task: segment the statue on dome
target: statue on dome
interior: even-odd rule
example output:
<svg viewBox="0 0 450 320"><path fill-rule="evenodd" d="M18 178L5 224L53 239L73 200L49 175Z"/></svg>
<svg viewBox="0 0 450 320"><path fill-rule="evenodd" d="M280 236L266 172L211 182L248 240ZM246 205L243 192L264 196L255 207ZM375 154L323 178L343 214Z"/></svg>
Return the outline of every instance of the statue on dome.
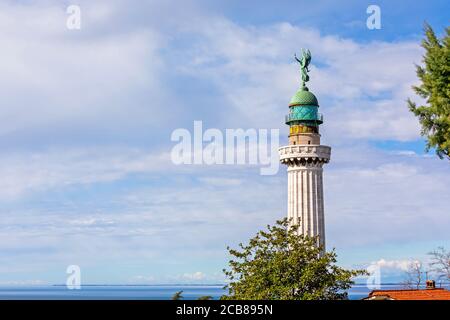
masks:
<svg viewBox="0 0 450 320"><path fill-rule="evenodd" d="M309 81L309 77L308 73L309 71L308 67L310 63L311 59L311 54L309 50L309 49L304 50L302 47L302 54L301 59L297 58L296 54L294 55L295 59L300 65L300 69L302 80L302 87L306 87L305 83Z"/></svg>

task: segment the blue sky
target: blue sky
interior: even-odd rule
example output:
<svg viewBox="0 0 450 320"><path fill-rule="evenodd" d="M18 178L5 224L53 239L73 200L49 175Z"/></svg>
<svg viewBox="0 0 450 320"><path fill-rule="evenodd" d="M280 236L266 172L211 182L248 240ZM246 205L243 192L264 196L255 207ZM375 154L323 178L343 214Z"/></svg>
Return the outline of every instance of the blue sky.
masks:
<svg viewBox="0 0 450 320"><path fill-rule="evenodd" d="M221 271L228 261L225 247L244 241L267 224L285 216L287 179L284 167L275 176L261 176L258 166L175 166L170 162L171 134L177 128L193 129L193 120L202 120L205 128L279 128L285 143L288 128L283 123L290 99L298 87L298 68L291 57L303 47L310 49L313 56L309 88L317 95L325 121L321 129L323 143L332 146L332 161L324 170L327 249L336 248L340 264L347 267L365 266L373 262L383 267L384 279L398 279L408 259L426 259L426 252L438 246L450 247L448 208L450 204L448 162L425 152L417 121L407 110L405 99L415 97L410 86L416 83L414 64L421 61L422 22L427 20L440 35L448 23L449 1L429 1L415 4L405 1L347 1L338 5L331 1L180 1L3 1L0 5L0 122L0 284L65 283L67 265L74 264L81 266L83 283L215 283L224 281ZM81 7L81 30L66 29L66 7L72 3ZM381 30L366 29L367 5L376 3L381 9Z"/></svg>

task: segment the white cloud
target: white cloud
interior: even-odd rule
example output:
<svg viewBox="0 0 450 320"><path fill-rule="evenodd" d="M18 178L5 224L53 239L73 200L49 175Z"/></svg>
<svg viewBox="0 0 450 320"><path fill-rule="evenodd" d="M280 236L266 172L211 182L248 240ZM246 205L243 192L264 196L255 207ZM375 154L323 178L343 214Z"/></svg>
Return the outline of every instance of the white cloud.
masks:
<svg viewBox="0 0 450 320"><path fill-rule="evenodd" d="M240 179L223 178L213 177L206 177L198 179L208 185L214 186L225 187L234 187L238 186L242 184L242 180Z"/></svg>
<svg viewBox="0 0 450 320"><path fill-rule="evenodd" d="M35 279L37 280L14 280L0 281L0 285L3 286L37 286L48 285L48 282L43 280Z"/></svg>
<svg viewBox="0 0 450 320"><path fill-rule="evenodd" d="M448 242L447 231L450 222L447 208L450 204L450 198L444 191L450 174L446 168L448 164L434 157L412 157L408 155L398 155L387 152L361 146L345 148L341 147L334 148L331 162L324 171L326 217L328 232L329 246L358 246L388 243L404 243L410 241L426 241L432 239L437 239Z"/></svg>
<svg viewBox="0 0 450 320"><path fill-rule="evenodd" d="M373 266L377 266L384 269L396 269L402 271L408 271L412 265L419 264L420 264L420 262L416 260L390 260L380 259L380 260L372 262L371 265Z"/></svg>
<svg viewBox="0 0 450 320"><path fill-rule="evenodd" d="M419 155L414 151L410 150L401 150L399 151L394 151L393 154L396 154L402 156L406 156L415 157Z"/></svg>
<svg viewBox="0 0 450 320"><path fill-rule="evenodd" d="M134 284L141 284L150 283L154 283L156 279L155 278L154 276L147 276L140 275L132 277L129 283Z"/></svg>
<svg viewBox="0 0 450 320"><path fill-rule="evenodd" d="M168 283L174 282L172 283L178 283L195 284L193 283L202 284L207 284L205 283L214 284L222 283L226 282L226 280L223 273L214 272L212 273L206 273L199 271L189 273L185 273L172 277L167 278Z"/></svg>
<svg viewBox="0 0 450 320"><path fill-rule="evenodd" d="M112 220L99 219L86 217L87 218L75 219L68 223L75 226L79 226L83 227L88 226L88 227L99 226L111 226L115 224L116 223Z"/></svg>
<svg viewBox="0 0 450 320"><path fill-rule="evenodd" d="M18 5L2 3L0 7L0 28L5 31L0 33L0 43L3 49L0 64L0 100L2 107L0 111L0 136L5 137L12 134L30 137L33 132L49 130L60 134L69 128L110 130L114 128L132 126L137 123L156 124L159 116L164 117L157 103L164 97L164 89L160 84L159 76L162 66L161 56L157 52L163 46L164 40L155 30L147 29L127 30L121 33L102 33L106 18L114 18L107 8L115 8L111 6L91 4L84 5L82 9L82 19L88 23L79 32L66 29L65 23L67 16L63 5ZM152 103L139 103L143 97ZM130 96L138 97L134 101L130 101Z"/></svg>
<svg viewBox="0 0 450 320"><path fill-rule="evenodd" d="M43 152L26 152L3 154L0 160L0 174L2 178L0 182L0 187L3 191L0 195L2 199L16 199L30 192L43 191L56 188L79 184L83 185L101 182L112 182L120 179L132 173L142 173L159 171L171 164L168 153L153 154L140 150L128 148L87 148L85 149L56 149Z"/></svg>
<svg viewBox="0 0 450 320"><path fill-rule="evenodd" d="M182 279L189 280L197 281L205 279L206 275L202 272L198 271L199 272L189 273L184 273L181 277Z"/></svg>
<svg viewBox="0 0 450 320"><path fill-rule="evenodd" d="M157 277L153 276L141 275L131 277L128 283L131 284L170 284L213 284L224 283L225 281L224 275L221 273L213 272L211 274L199 271L174 275L167 274Z"/></svg>

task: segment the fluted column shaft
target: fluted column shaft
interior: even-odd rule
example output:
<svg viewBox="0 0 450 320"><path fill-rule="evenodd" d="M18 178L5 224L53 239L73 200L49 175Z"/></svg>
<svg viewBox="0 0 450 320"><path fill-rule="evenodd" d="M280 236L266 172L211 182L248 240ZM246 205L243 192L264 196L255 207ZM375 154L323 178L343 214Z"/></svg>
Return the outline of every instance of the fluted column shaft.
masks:
<svg viewBox="0 0 450 320"><path fill-rule="evenodd" d="M322 167L320 166L309 167L305 166L290 166L288 169L288 218L294 223L299 225L299 232L308 235L312 237L319 236L319 244L325 246L324 216Z"/></svg>
<svg viewBox="0 0 450 320"><path fill-rule="evenodd" d="M324 206L323 181L323 171L322 166L330 161L331 147L320 145L291 145L279 148L280 161L288 166L288 218L295 224L299 225L299 233L314 237L318 237L320 245L325 249L325 229Z"/></svg>

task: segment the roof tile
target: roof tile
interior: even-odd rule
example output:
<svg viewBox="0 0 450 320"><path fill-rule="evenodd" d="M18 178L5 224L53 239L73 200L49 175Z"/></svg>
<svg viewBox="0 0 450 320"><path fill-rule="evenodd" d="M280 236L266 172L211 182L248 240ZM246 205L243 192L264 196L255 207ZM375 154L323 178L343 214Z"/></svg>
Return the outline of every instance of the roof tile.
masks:
<svg viewBox="0 0 450 320"><path fill-rule="evenodd" d="M370 293L368 299L372 298L385 296L392 299L397 300L450 300L450 291L446 290L442 288L435 288L437 289L401 290L374 290Z"/></svg>

